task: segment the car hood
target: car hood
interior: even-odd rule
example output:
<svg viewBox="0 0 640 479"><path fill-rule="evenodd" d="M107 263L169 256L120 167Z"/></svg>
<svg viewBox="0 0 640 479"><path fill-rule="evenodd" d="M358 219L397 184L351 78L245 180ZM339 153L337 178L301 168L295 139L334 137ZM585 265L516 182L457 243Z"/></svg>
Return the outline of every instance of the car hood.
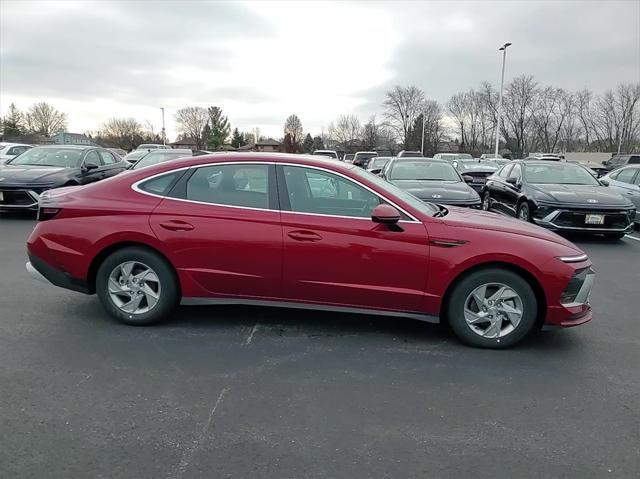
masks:
<svg viewBox="0 0 640 479"><path fill-rule="evenodd" d="M0 165L0 184L5 183L18 184L39 183L51 181L51 177L58 175L62 172L68 171L68 168L39 166L23 165L9 165Z"/></svg>
<svg viewBox="0 0 640 479"><path fill-rule="evenodd" d="M543 185L538 184L530 186L534 190L543 194L536 198L545 201L555 201L559 203L582 205L605 206L630 206L629 201L614 190L608 187L602 186L576 185L569 185L555 184Z"/></svg>
<svg viewBox="0 0 640 479"><path fill-rule="evenodd" d="M513 218L506 217L498 214L489 212L457 207L447 207L449 212L443 219L444 223L450 226L463 227L476 229L498 231L541 239L572 248L578 252L582 252L574 244L555 233L542 227Z"/></svg>
<svg viewBox="0 0 640 479"><path fill-rule="evenodd" d="M464 200L477 198L477 193L469 186L465 183L461 182L428 181L414 180L390 180L391 183L421 199L430 201L447 200Z"/></svg>

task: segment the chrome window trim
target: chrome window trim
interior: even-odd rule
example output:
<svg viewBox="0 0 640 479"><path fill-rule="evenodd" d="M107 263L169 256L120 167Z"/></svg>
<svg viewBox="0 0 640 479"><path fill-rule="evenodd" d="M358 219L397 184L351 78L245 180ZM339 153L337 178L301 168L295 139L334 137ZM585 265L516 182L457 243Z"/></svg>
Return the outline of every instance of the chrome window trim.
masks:
<svg viewBox="0 0 640 479"><path fill-rule="evenodd" d="M229 162L216 162L187 166L166 171L152 175L132 183L131 188L138 193L154 197L176 201L198 204L232 208L261 211L275 212L337 218L357 219L362 220L371 221L370 218L346 216L290 211L279 209L270 209L240 206L205 202L160 195L142 190L139 186L142 183L163 175L185 170L220 165L269 165L296 166L306 168L316 169L340 176L348 180L353 182L369 191L379 198L395 207L412 220L401 220L402 223L422 223L415 216L409 213L392 201L381 195L372 189L356 180L341 173L321 167L292 163L283 162L249 161L231 161Z"/></svg>

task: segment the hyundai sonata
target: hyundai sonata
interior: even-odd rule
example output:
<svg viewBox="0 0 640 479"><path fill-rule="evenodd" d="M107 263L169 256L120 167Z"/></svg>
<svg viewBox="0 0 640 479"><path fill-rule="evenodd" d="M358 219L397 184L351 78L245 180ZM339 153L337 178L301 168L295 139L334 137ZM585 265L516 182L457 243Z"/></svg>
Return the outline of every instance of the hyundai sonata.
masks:
<svg viewBox="0 0 640 479"><path fill-rule="evenodd" d="M234 303L356 312L447 322L462 341L475 346L501 348L511 346L539 327L568 327L590 321L592 314L588 300L594 277L587 255L565 239L543 228L491 213L426 203L356 166L306 156L259 154L221 154L180 159L125 173L93 185L56 189L40 197L39 220L28 241L28 271L66 289L97 295L108 313L125 324L148 325L169 317L177 305Z"/></svg>

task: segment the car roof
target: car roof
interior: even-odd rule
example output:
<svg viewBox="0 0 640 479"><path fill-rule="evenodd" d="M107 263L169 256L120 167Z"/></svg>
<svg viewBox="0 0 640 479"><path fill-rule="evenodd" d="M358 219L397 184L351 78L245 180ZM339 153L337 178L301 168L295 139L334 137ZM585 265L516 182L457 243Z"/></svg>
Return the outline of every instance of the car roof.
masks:
<svg viewBox="0 0 640 479"><path fill-rule="evenodd" d="M20 143L4 142L0 142L0 148L18 146L32 146L32 145Z"/></svg>
<svg viewBox="0 0 640 479"><path fill-rule="evenodd" d="M563 165L582 166L581 164L564 161L557 161L551 162L547 160L543 160L541 159L537 160L513 160L511 163L515 164L516 163L524 165ZM509 166L508 165L503 166Z"/></svg>
<svg viewBox="0 0 640 479"><path fill-rule="evenodd" d="M445 160L435 158L425 157L398 157L393 160L396 162L429 162L445 164L450 165L451 163Z"/></svg>
<svg viewBox="0 0 640 479"><path fill-rule="evenodd" d="M313 166L325 168L330 165L333 170L348 171L358 167L351 164L337 161L328 162L327 160L308 154L294 154L278 153L256 152L223 152L206 155L192 156L175 159L167 162L163 162L143 169L154 174L175 169L217 163L250 162L270 164L277 162L303 166Z"/></svg>
<svg viewBox="0 0 640 479"><path fill-rule="evenodd" d="M55 144L57 145L40 145L33 148L43 148L47 149L60 148L68 149L83 150L98 148L100 148L105 149L103 148L98 146L90 145L59 145Z"/></svg>

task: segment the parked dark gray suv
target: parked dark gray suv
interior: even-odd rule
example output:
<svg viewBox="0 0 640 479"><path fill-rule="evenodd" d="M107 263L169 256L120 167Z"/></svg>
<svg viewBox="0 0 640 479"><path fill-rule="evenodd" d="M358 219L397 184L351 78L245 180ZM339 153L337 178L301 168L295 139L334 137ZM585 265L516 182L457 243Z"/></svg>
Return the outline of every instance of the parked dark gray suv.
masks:
<svg viewBox="0 0 640 479"><path fill-rule="evenodd" d="M612 171L620 167L632 164L640 164L640 154L618 154L613 156L608 160L604 160L602 163L608 171Z"/></svg>

